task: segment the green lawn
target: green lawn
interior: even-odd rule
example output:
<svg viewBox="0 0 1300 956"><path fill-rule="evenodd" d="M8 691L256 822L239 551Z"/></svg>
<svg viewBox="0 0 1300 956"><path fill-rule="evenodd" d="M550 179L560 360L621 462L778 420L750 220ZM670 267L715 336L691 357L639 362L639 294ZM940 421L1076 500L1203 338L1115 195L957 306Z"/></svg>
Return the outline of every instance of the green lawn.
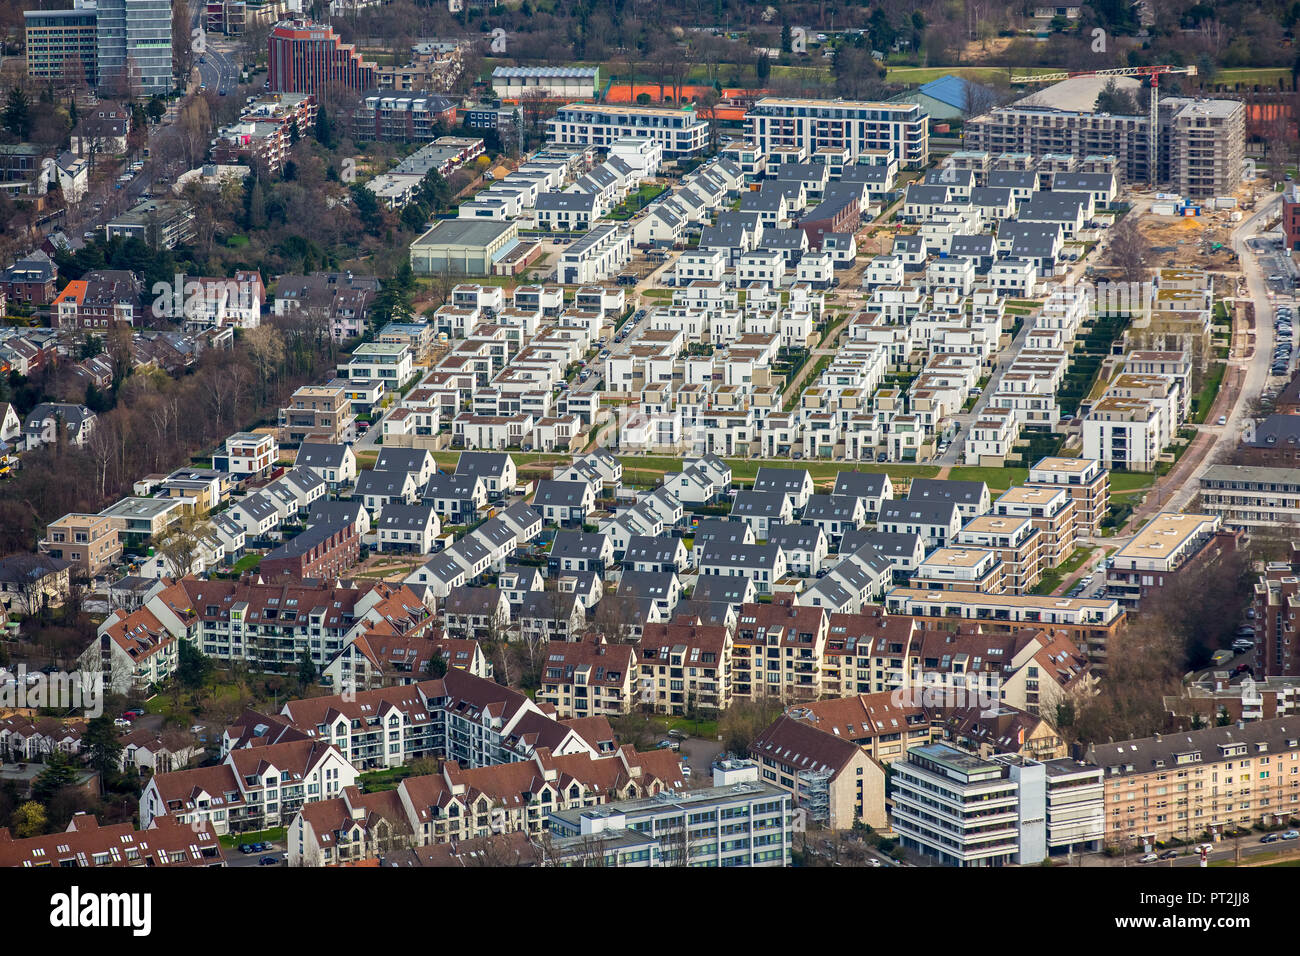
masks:
<svg viewBox="0 0 1300 956"><path fill-rule="evenodd" d="M257 568L260 564L261 556L256 554L247 554L239 559L233 566L233 571L241 574L247 571L251 571Z"/></svg>
<svg viewBox="0 0 1300 956"><path fill-rule="evenodd" d="M948 476L951 480L982 481L987 484L991 492L1005 490L1015 485L1023 485L1028 476L1028 469L1015 467L1001 468L970 466L955 466L950 471Z"/></svg>
<svg viewBox="0 0 1300 956"><path fill-rule="evenodd" d="M1226 362L1217 362L1210 369L1199 392L1193 398L1194 411L1190 419L1195 423L1200 424L1205 422L1209 414L1223 380L1226 369Z"/></svg>
<svg viewBox="0 0 1300 956"><path fill-rule="evenodd" d="M218 837L221 847L232 850L242 844L247 844L265 842L284 844L286 839L287 827L275 827L263 831L245 832L222 835Z"/></svg>
<svg viewBox="0 0 1300 956"><path fill-rule="evenodd" d="M401 781L413 775L413 771L406 765L393 768L358 774L357 785L362 792L377 792L397 789Z"/></svg>
<svg viewBox="0 0 1300 956"><path fill-rule="evenodd" d="M1110 472L1110 489L1112 493L1129 493L1150 487L1154 481L1154 474L1141 472Z"/></svg>
<svg viewBox="0 0 1300 956"><path fill-rule="evenodd" d="M1010 73L1016 76L1056 72L1054 68L1024 67L953 67L937 68L899 66L901 67L887 67L887 82L913 84L920 85L947 75L956 75L982 82L1005 80Z"/></svg>

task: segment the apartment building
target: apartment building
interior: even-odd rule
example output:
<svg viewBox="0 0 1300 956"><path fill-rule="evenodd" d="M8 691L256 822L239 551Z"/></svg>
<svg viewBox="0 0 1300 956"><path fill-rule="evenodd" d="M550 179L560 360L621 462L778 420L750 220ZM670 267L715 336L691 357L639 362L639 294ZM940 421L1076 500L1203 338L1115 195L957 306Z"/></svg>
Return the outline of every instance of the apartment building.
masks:
<svg viewBox="0 0 1300 956"><path fill-rule="evenodd" d="M788 701L810 701L822 696L821 663L830 631L830 615L825 608L796 604L790 597L780 596L771 603L747 603L739 609L731 650L729 675L734 696L755 699L767 697Z"/></svg>
<svg viewBox="0 0 1300 956"><path fill-rule="evenodd" d="M341 444L355 420L346 388L341 384L331 384L302 386L294 392L287 407L280 409L278 423L281 431L280 446L295 447L304 443L332 445Z"/></svg>
<svg viewBox="0 0 1300 956"><path fill-rule="evenodd" d="M572 103L559 109L554 117L547 121L547 142L560 146L609 148L618 140L630 137L652 139L662 145L664 158L671 160L688 158L702 154L707 147L709 123L698 117L693 109L644 106L624 106L609 104Z"/></svg>
<svg viewBox="0 0 1300 956"><path fill-rule="evenodd" d="M1234 533L1221 531L1223 523L1219 516L1212 514L1162 512L1154 517L1126 544L1113 555L1106 574L1107 593L1126 608L1137 609L1143 600L1172 584L1182 574L1214 562L1223 554L1235 550L1237 537Z"/></svg>
<svg viewBox="0 0 1300 956"><path fill-rule="evenodd" d="M1046 564L1053 567L1064 561L1072 554L1076 537L1076 525L1073 498L1062 488L1026 485L1010 488L993 502L992 512L998 516L1029 519L1043 534L1043 553Z"/></svg>
<svg viewBox="0 0 1300 956"><path fill-rule="evenodd" d="M1045 548L1046 535L1026 516L982 515L967 522L957 534L954 545L966 548L985 549L997 555L1001 564L1003 591L1012 594L1028 594L1039 580L1044 569L1050 566L1046 559ZM921 588L925 583L915 582Z"/></svg>
<svg viewBox="0 0 1300 956"><path fill-rule="evenodd" d="M969 119L964 126L964 148L996 154L1008 152L1039 158L1049 154L1110 155L1118 156L1121 178L1128 183L1163 182L1185 197L1229 196L1241 182L1245 126L1245 106L1237 101L1165 97L1159 105L1160 155L1152 158L1149 115L1116 115L1015 104Z"/></svg>
<svg viewBox="0 0 1300 956"><path fill-rule="evenodd" d="M636 697L638 672L636 649L630 645L611 645L598 637L594 640L554 642L544 644L539 654L543 662L540 686L535 697L543 703L552 705L559 719L622 715L629 712Z"/></svg>
<svg viewBox="0 0 1300 956"><path fill-rule="evenodd" d="M243 479L262 476L268 472L278 459L278 444L273 433L238 432L226 438L224 452L213 456L213 468Z"/></svg>
<svg viewBox="0 0 1300 956"><path fill-rule="evenodd" d="M1248 532L1257 531L1266 532L1290 530L1300 523L1300 471L1291 468L1213 464L1200 477L1200 510L1220 518L1224 527Z"/></svg>
<svg viewBox="0 0 1300 956"><path fill-rule="evenodd" d="M764 96L745 113L744 139L768 155L783 148L801 149L807 155L824 148L843 150L853 159L886 151L902 168L919 169L928 162L929 154L927 115L919 105L906 103L782 98Z"/></svg>
<svg viewBox="0 0 1300 956"><path fill-rule="evenodd" d="M1287 676L1300 675L1300 642L1292 641L1297 632L1295 623L1296 609L1300 604L1300 551L1296 543L1292 543L1289 561L1269 562L1255 584L1253 605L1260 672L1257 676Z"/></svg>
<svg viewBox="0 0 1300 956"><path fill-rule="evenodd" d="M132 96L170 93L173 87L171 33L172 27L172 13L170 0L100 0L97 4L97 76L100 86L108 91L125 90Z"/></svg>
<svg viewBox="0 0 1300 956"><path fill-rule="evenodd" d="M148 828L154 821L169 818L180 824L210 828L218 835L261 830L288 824L305 803L336 797L344 788L355 785L357 773L335 746L320 740L300 739L292 741L229 751L219 765L153 775L145 786L138 803L141 827Z"/></svg>
<svg viewBox="0 0 1300 956"><path fill-rule="evenodd" d="M1112 599L1075 599L1047 596L976 593L972 592L934 593L914 588L894 588L885 595L885 607L890 615L909 615L923 625L951 630L963 620L978 621L981 628L996 632L1016 631L1026 627L1040 627L1063 633L1086 653L1095 670L1104 667L1107 643L1117 634L1125 619L1125 612L1119 601Z"/></svg>
<svg viewBox="0 0 1300 956"><path fill-rule="evenodd" d="M1084 763L1103 770L1106 844L1129 851L1170 839L1195 840L1206 836L1220 838L1230 829L1290 822L1300 816L1300 723L1293 716L1089 746Z"/></svg>
<svg viewBox="0 0 1300 956"><path fill-rule="evenodd" d="M834 830L848 830L859 822L878 830L889 826L885 806L885 769L857 745L792 715L783 715L756 737L750 748L750 756L758 765L760 776L768 784L790 794L796 808L804 810L811 820Z"/></svg>
<svg viewBox="0 0 1300 956"><path fill-rule="evenodd" d="M663 623L645 623L637 647L639 667L638 703L660 713L681 717L690 710L721 711L730 706L733 698L733 643L731 631L725 626L700 623L698 617Z"/></svg>
<svg viewBox="0 0 1300 956"><path fill-rule="evenodd" d="M965 547L939 547L929 554L918 567L911 580L912 587L929 591L999 593L1005 589L1005 572L997 551Z"/></svg>
<svg viewBox="0 0 1300 956"><path fill-rule="evenodd" d="M1102 523L1109 511L1109 472L1099 460L1084 458L1067 458L1048 456L1031 465L1025 485L1063 487L1073 502L1078 536L1100 537Z"/></svg>
<svg viewBox="0 0 1300 956"><path fill-rule="evenodd" d="M93 578L107 570L122 554L122 544L111 516L71 513L58 519L47 526L45 537L38 544L39 552L60 560L71 562L80 574Z"/></svg>

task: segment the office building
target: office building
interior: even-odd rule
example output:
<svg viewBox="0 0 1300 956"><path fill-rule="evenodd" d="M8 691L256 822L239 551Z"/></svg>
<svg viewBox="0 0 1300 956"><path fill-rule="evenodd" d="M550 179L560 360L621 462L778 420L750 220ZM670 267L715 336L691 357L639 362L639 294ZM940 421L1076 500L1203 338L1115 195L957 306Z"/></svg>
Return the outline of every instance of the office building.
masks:
<svg viewBox="0 0 1300 956"><path fill-rule="evenodd" d="M117 89L128 95L165 94L173 89L172 64L172 9L170 0L99 0L97 7L97 72L99 85L111 92Z"/></svg>
<svg viewBox="0 0 1300 956"><path fill-rule="evenodd" d="M344 44L329 25L300 20L277 23L268 40L269 87L272 91L311 93L328 84L338 84L359 92L373 89L377 87L376 65L363 59L352 44Z"/></svg>

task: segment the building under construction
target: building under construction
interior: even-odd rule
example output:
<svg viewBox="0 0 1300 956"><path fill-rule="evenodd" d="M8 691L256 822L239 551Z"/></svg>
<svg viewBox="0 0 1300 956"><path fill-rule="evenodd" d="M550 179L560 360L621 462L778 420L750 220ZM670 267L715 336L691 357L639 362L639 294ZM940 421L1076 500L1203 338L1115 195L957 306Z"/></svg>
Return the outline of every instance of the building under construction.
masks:
<svg viewBox="0 0 1300 956"><path fill-rule="evenodd" d="M1053 154L1072 154L1079 157L1110 154L1118 157L1122 180L1135 184L1156 182L1184 196L1194 198L1232 195L1242 181L1246 111L1242 102L1220 99L1197 99L1170 96L1159 101L1155 176L1151 174L1150 116L1146 115L1117 115L1018 103L996 109L966 122L964 133L964 149L998 155L1004 153L1032 154L1035 158Z"/></svg>

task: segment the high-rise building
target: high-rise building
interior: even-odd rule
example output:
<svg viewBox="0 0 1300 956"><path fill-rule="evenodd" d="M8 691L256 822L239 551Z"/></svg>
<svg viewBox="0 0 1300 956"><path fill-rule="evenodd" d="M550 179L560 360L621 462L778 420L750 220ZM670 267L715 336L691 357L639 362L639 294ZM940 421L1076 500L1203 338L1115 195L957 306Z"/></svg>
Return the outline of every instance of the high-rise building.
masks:
<svg viewBox="0 0 1300 956"><path fill-rule="evenodd" d="M27 76L32 79L95 84L97 75L97 13L93 3L88 5L79 0L72 10L33 10L24 12L27 67Z"/></svg>
<svg viewBox="0 0 1300 956"><path fill-rule="evenodd" d="M268 40L269 83L271 91L311 93L328 84L338 84L360 92L374 89L377 85L375 64L364 60L352 44L344 44L328 25L302 20L294 20L277 23Z"/></svg>
<svg viewBox="0 0 1300 956"><path fill-rule="evenodd" d="M173 88L172 65L172 10L170 0L99 0L97 7L97 48L99 85L112 91L115 86L127 94L147 94L166 93Z"/></svg>

